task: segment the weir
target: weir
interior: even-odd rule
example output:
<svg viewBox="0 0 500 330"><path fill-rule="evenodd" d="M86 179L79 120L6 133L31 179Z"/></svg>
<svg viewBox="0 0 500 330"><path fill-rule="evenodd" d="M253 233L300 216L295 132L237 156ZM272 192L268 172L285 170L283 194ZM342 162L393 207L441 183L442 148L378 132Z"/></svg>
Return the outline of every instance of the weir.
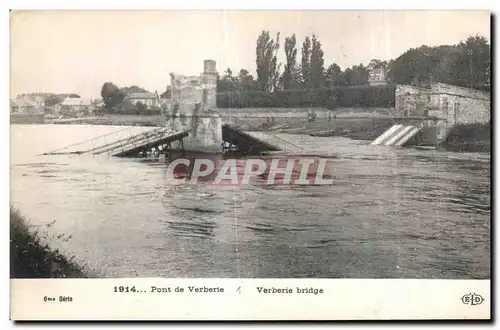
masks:
<svg viewBox="0 0 500 330"><path fill-rule="evenodd" d="M423 125L416 126L410 125L396 124L390 128L380 136L371 143L371 145L397 146L402 146L406 143L412 138L422 129Z"/></svg>

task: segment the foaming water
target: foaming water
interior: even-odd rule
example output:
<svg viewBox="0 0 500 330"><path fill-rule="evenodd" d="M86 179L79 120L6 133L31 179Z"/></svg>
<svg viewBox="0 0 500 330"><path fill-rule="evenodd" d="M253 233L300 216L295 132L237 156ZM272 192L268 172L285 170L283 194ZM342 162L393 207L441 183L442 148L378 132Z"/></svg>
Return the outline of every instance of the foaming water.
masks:
<svg viewBox="0 0 500 330"><path fill-rule="evenodd" d="M488 154L463 153L369 146L365 141L280 134L279 137L301 147L297 154L317 154L328 158L329 171L335 180L332 185L303 186L281 185L255 185L171 184L167 178L165 162L137 159L121 159L104 156L35 156L118 128L105 126L47 125L35 126L12 125L11 130L11 202L37 226L55 221L50 230L52 234L65 233L73 237L68 242L52 241L52 246L64 249L107 277L143 276L180 277L238 277L419 278L490 278L490 158Z"/></svg>

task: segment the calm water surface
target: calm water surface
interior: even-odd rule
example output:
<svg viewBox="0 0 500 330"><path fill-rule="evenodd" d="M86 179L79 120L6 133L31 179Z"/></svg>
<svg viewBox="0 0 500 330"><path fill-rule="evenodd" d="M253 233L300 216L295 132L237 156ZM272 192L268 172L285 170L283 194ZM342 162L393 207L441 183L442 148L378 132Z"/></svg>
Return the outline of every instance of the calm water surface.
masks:
<svg viewBox="0 0 500 330"><path fill-rule="evenodd" d="M70 240L51 239L49 244L75 256L103 277L294 277L357 278L490 278L490 154L479 154L369 146L364 142L340 138L325 138L282 134L278 136L310 152L339 156L329 160L330 171L336 178L332 186L290 186L172 185L167 182L164 162L139 159L119 159L106 156L36 156L42 153L121 128L110 126L45 125L11 125L11 204L38 226L56 221L48 230L51 237L64 233L71 236ZM138 131L150 128L132 128Z"/></svg>

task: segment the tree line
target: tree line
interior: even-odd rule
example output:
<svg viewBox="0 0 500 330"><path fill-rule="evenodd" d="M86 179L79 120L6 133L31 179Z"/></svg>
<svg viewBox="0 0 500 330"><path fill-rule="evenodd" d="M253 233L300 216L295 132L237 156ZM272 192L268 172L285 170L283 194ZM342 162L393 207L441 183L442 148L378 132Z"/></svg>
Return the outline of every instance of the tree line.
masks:
<svg viewBox="0 0 500 330"><path fill-rule="evenodd" d="M431 83L437 82L489 91L490 87L490 46L486 38L478 35L470 37L453 45L444 45L432 47L424 45L408 50L395 59L387 60L373 59L366 65L359 63L343 70L337 63L333 62L326 67L321 43L316 35L306 36L299 48L295 34L285 38L283 47L285 58L284 64L278 60L281 45L279 32L273 38L269 31L264 31L257 37L255 52L256 78L246 69L241 69L236 75L229 67L217 79L217 107L228 107L326 107L333 108L339 106L348 107L352 106L381 107L394 106L394 95L397 83L422 87L429 87ZM125 96L131 92L148 92L144 89L137 86L120 88L109 81L102 86L101 94L106 110L118 113L143 112L145 106L139 103L135 105L125 101ZM388 85L369 86L370 71L382 68Z"/></svg>
<svg viewBox="0 0 500 330"><path fill-rule="evenodd" d="M331 106L339 105L393 106L395 84L404 84L428 88L433 81L483 90L490 90L490 46L486 38L478 35L470 37L454 45L444 45L433 47L423 45L419 47L410 49L395 59L387 61L373 58L366 66L361 63L342 70L338 63L331 63L325 68L324 54L321 43L316 35L305 37L300 48L300 62L298 58L297 38L295 34L285 38L284 45L285 63L279 63L278 58L280 47L280 32L273 38L268 31L262 31L256 41L256 77L252 76L247 69L242 69L235 76L230 68L226 69L223 75L218 77L218 107L283 106L323 106L327 103ZM386 74L387 86L369 86L370 71L381 68Z"/></svg>

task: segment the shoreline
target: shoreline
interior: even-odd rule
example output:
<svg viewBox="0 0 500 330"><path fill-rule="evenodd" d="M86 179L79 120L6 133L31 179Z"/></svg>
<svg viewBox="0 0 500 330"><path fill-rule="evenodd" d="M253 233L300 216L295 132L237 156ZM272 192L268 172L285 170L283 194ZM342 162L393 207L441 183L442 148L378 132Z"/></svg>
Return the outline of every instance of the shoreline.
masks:
<svg viewBox="0 0 500 330"><path fill-rule="evenodd" d="M343 137L358 140L373 140L395 124L394 120L388 117L375 116L371 117L355 117L339 116L330 122L327 118L319 117L312 123L308 123L307 116L301 115L286 117L275 117L273 123L269 125L265 116L250 116L237 115L230 117L224 117L223 122L245 131L256 131L271 134L277 134L281 133L322 137ZM468 124L456 126L450 133L446 141L436 148L458 152L491 152L490 122L483 124ZM68 118L60 120L45 120L45 124L68 125L90 125L123 126L160 127L167 123L162 115L134 115L108 114L98 117L76 118ZM29 125L38 123L25 123Z"/></svg>
<svg viewBox="0 0 500 330"><path fill-rule="evenodd" d="M20 214L18 210L11 207L10 210L10 278L91 278L87 269L76 261L74 257L70 257L61 252L57 249L51 249L46 241L48 238L38 230L30 230L31 225L27 219Z"/></svg>

